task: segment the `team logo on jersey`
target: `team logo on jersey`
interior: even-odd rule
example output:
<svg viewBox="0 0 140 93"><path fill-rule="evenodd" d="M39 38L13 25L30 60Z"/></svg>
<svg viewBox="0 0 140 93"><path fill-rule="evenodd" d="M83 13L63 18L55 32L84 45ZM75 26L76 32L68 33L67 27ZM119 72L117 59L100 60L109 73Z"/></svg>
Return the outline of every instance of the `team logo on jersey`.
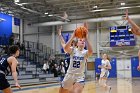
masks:
<svg viewBox="0 0 140 93"><path fill-rule="evenodd" d="M73 60L84 60L84 57L74 56L73 55Z"/></svg>

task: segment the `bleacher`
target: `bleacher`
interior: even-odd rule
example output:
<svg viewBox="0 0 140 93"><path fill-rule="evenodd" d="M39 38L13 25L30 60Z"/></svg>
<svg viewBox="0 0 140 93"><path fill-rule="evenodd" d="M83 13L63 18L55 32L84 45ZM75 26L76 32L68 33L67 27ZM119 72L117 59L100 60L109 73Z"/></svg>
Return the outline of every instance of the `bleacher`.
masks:
<svg viewBox="0 0 140 93"><path fill-rule="evenodd" d="M59 77L54 77L54 74L44 74L42 70L40 68L36 68L36 65L35 64L29 65L31 64L29 61L28 65L25 65L26 63L21 67L22 62L24 62L24 59L18 59L20 65L19 66L19 72L18 79L21 85L26 85L39 84L44 83L42 84L46 83L59 82ZM11 85L14 85L14 81L12 76L10 75L8 75L7 78Z"/></svg>
<svg viewBox="0 0 140 93"><path fill-rule="evenodd" d="M56 53L52 49L47 47L47 46L33 42L26 41L25 43L24 41L25 49L23 50L21 50L21 54L19 58L18 59L19 64L18 69L19 67L19 73L18 78L21 85L28 85L46 83L59 82L59 77L54 77L54 74L44 74L42 70L42 64L43 60L48 58L48 54L49 55ZM7 78L9 82L13 87L14 85L14 81L12 76L10 75L8 75ZM0 48L1 52L2 50L1 55L5 52L3 52L3 48L1 46ZM0 45L3 46L5 45ZM39 45L41 46L38 46Z"/></svg>

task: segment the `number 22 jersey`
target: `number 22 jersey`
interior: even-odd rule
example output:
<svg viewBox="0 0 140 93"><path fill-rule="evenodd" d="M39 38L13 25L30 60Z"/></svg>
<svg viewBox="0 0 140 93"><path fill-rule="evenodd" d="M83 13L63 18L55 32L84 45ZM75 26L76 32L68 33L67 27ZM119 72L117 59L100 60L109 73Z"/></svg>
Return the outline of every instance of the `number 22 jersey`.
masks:
<svg viewBox="0 0 140 93"><path fill-rule="evenodd" d="M87 58L87 54L88 50L83 49L82 51L78 50L78 48L72 48L72 53L70 55L70 63L67 73L76 74L84 74L85 70L85 63Z"/></svg>

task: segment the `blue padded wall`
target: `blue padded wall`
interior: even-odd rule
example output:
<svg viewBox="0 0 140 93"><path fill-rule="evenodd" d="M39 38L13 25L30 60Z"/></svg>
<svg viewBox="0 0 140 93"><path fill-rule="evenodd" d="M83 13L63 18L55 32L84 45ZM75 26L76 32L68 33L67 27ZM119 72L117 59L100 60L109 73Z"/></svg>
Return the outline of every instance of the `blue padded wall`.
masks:
<svg viewBox="0 0 140 93"><path fill-rule="evenodd" d="M139 63L138 57L131 57L131 65L132 77L140 77L140 73L137 69L137 67Z"/></svg>
<svg viewBox="0 0 140 93"><path fill-rule="evenodd" d="M0 18L5 19L5 21L0 21L0 44L4 45L8 44L10 35L12 34L12 17L8 15L0 13Z"/></svg>

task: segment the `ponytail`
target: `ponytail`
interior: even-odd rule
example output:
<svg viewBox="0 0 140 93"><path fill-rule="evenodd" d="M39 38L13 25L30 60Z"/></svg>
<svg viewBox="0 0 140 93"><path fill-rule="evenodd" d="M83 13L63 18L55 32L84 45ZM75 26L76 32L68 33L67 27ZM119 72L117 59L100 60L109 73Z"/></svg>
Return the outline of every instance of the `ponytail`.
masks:
<svg viewBox="0 0 140 93"><path fill-rule="evenodd" d="M111 59L107 53L107 58L110 62Z"/></svg>

